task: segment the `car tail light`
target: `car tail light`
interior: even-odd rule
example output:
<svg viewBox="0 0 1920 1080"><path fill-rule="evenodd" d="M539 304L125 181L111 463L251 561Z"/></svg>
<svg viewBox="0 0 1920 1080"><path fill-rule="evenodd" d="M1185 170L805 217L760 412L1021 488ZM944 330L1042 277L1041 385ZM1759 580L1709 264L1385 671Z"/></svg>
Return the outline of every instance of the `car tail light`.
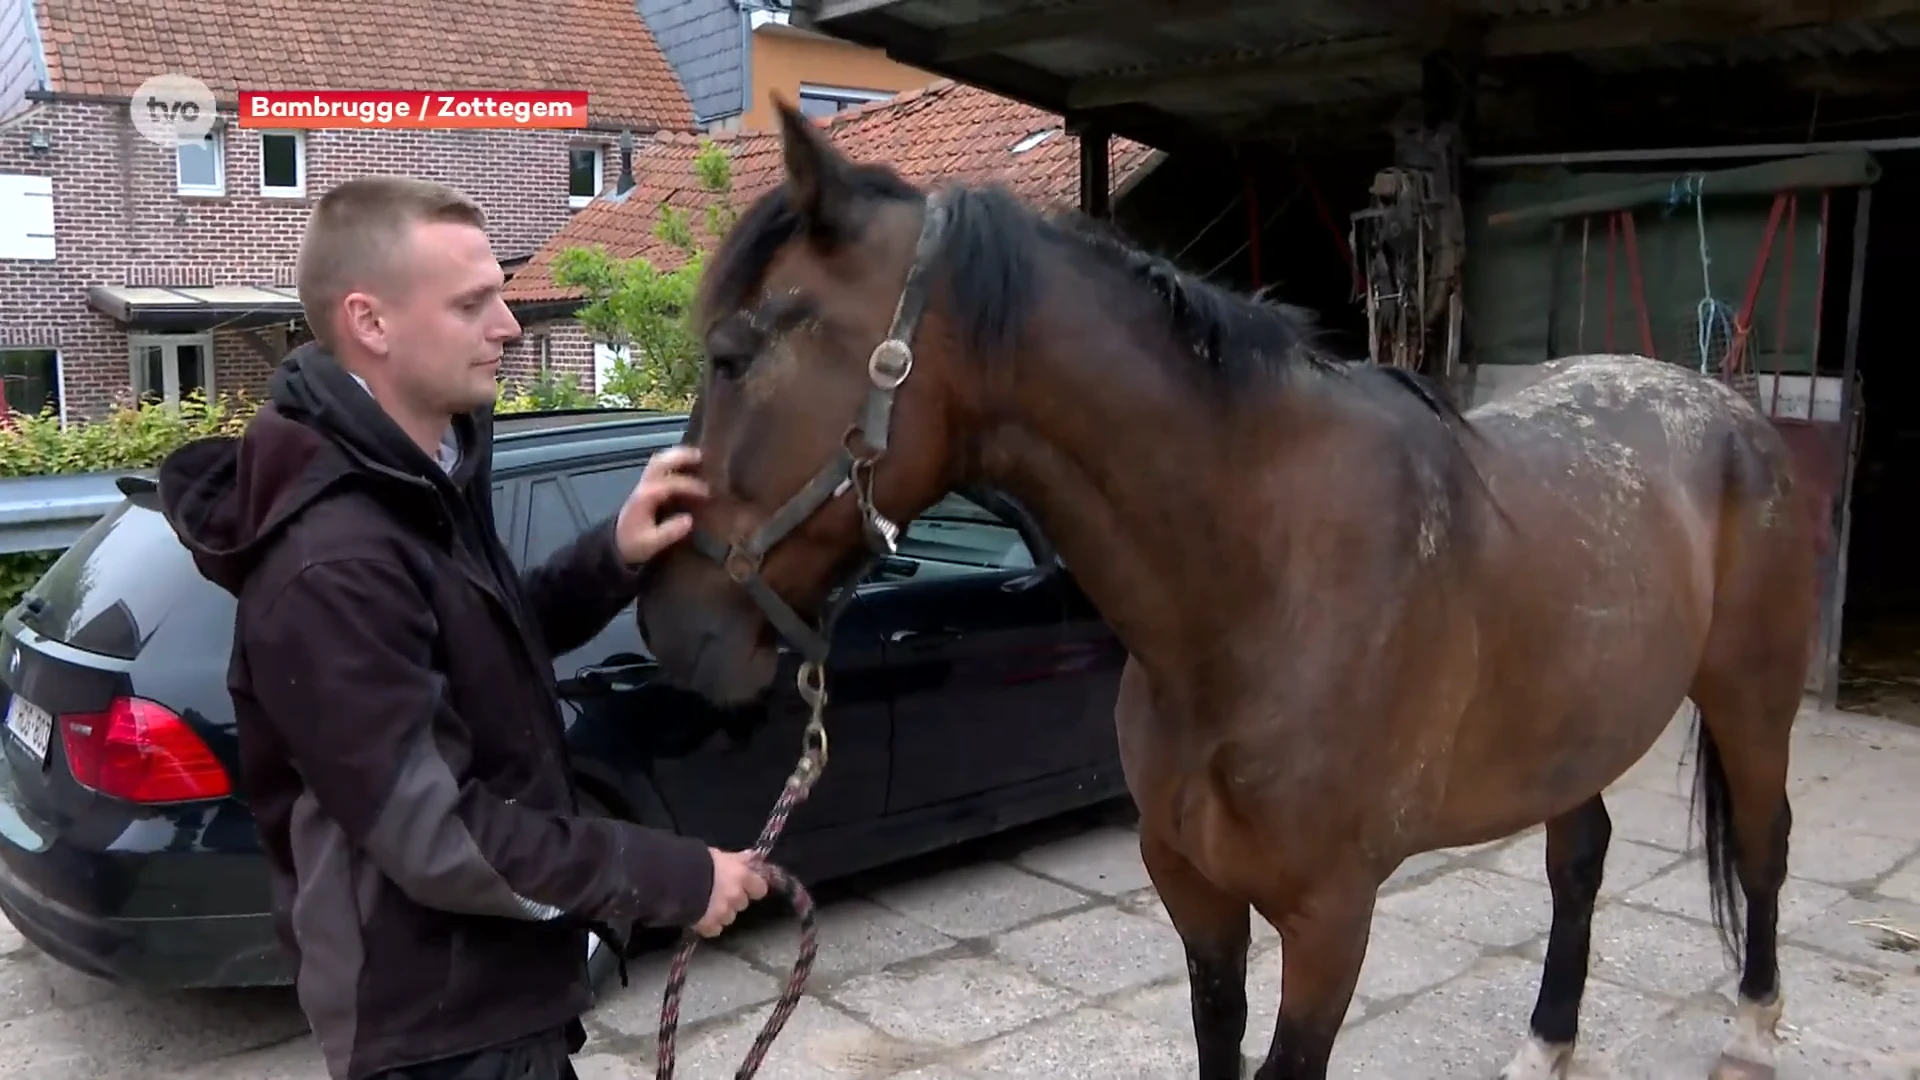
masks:
<svg viewBox="0 0 1920 1080"><path fill-rule="evenodd" d="M226 771L207 746L179 716L159 704L141 698L119 697L102 713L62 715L61 735L70 771L78 783L101 794L138 803L162 803L225 797L232 790Z"/></svg>

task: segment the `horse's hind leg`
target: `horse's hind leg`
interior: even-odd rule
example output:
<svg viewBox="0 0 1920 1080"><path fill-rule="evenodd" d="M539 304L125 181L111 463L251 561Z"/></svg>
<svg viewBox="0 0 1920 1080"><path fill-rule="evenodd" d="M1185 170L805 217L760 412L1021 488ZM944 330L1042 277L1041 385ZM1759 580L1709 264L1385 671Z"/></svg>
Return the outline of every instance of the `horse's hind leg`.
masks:
<svg viewBox="0 0 1920 1080"><path fill-rule="evenodd" d="M1798 686L1792 695L1743 693L1702 694L1698 737L1698 796L1702 813L1714 921L1742 970L1732 1033L1712 1074L1714 1080L1772 1080L1783 1004L1777 950L1779 894L1785 880L1792 815L1786 791L1790 730L1798 704ZM1741 921L1732 890L1737 879L1746 914Z"/></svg>
<svg viewBox="0 0 1920 1080"><path fill-rule="evenodd" d="M1702 817L1713 921L1742 970L1734 1029L1712 1074L1715 1080L1770 1080L1775 1074L1776 1028L1783 1010L1777 950L1778 896L1785 881L1792 816L1786 790L1792 728L1800 703L1809 654L1814 591L1810 544L1793 529L1735 531L1723 564L1706 649L1690 695L1698 710L1696 800ZM1736 880L1746 911L1741 921L1733 889Z"/></svg>
<svg viewBox="0 0 1920 1080"><path fill-rule="evenodd" d="M1240 1080L1243 1072L1242 1043L1247 1018L1246 975L1250 935L1250 905L1234 899L1206 880L1190 862L1168 845L1156 839L1148 822L1142 821L1140 847L1147 872L1182 941L1186 954L1200 1080Z"/></svg>
<svg viewBox="0 0 1920 1080"><path fill-rule="evenodd" d="M1500 1075L1500 1080L1566 1080L1578 1031L1578 1019L1588 974L1592 918L1611 836L1611 821L1601 796L1597 794L1573 810L1549 821L1546 827L1546 871L1552 895L1552 921L1539 991L1530 1023L1530 1037Z"/></svg>

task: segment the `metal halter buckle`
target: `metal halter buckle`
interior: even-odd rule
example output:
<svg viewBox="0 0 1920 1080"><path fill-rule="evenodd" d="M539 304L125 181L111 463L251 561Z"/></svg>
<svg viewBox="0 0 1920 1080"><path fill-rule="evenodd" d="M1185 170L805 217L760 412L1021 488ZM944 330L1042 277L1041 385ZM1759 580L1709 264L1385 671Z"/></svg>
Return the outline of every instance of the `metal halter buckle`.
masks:
<svg viewBox="0 0 1920 1080"><path fill-rule="evenodd" d="M870 377L876 386L884 390L893 390L904 382L913 367L913 355L910 346L905 342L896 338L889 338L879 343L870 355L869 366Z"/></svg>

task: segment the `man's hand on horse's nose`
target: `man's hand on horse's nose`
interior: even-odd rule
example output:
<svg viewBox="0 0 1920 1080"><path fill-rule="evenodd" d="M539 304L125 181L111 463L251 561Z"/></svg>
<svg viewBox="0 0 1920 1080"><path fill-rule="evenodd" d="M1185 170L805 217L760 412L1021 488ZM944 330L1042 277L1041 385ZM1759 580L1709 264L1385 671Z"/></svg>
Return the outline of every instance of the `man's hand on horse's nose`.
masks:
<svg viewBox="0 0 1920 1080"><path fill-rule="evenodd" d="M700 450L690 446L674 446L654 454L648 463L639 482L621 509L615 528L617 549L629 566L642 564L687 536L692 528L691 514L683 512L661 519L662 509L675 499L697 502L708 497L709 489L692 471L700 462Z"/></svg>
<svg viewBox="0 0 1920 1080"><path fill-rule="evenodd" d="M769 887L754 864L754 856L744 852L726 852L710 848L714 869L713 885L707 910L694 929L704 937L714 938L751 903L766 896Z"/></svg>

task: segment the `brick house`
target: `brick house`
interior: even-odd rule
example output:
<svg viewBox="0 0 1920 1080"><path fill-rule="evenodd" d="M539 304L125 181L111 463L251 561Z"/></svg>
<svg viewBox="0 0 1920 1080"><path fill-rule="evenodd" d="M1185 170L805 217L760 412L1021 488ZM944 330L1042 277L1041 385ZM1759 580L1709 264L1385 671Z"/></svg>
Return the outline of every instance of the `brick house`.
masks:
<svg viewBox="0 0 1920 1080"><path fill-rule="evenodd" d="M506 288L509 301L522 311L525 340L533 342L504 373L508 379L528 379L541 369L534 357L545 357L546 370L578 376L582 387L599 392L615 351L592 340L572 314L581 304L581 294L554 281L552 260L569 246L600 247L617 258L643 257L661 270L678 266L682 253L653 233L663 205L686 209L697 230L704 230L704 209L713 198L698 182L693 164L703 138L727 150L731 164L731 204L739 210L784 178L780 138L773 132L738 131L707 134L664 134L635 155L633 188L596 199L534 253ZM926 187L943 181L998 182L1036 206L1074 207L1078 200L1079 140L1065 131L1060 117L955 81L939 80L929 86L817 119L837 146L856 159L887 162L907 180ZM1133 141L1114 139L1109 153L1112 199L1116 206L1163 158L1157 151Z"/></svg>
<svg viewBox="0 0 1920 1080"><path fill-rule="evenodd" d="M133 394L173 401L189 390L261 392L276 360L306 336L292 280L298 245L311 202L341 180L369 174L402 174L445 181L473 194L488 212L493 246L510 272L612 182L622 137L642 147L660 133L695 130L688 97L630 0L566 0L544 7L513 0L391 0L353 8L348 26L333 0L271 0L265 5L213 0L178 6L158 0L0 0L0 383L12 408L36 412L46 403L68 419L97 415L117 396ZM265 132L233 123L237 91L243 89L585 89L589 95L589 128L545 131L431 130ZM215 90L222 121L203 143L170 150L138 137L128 120L128 98L144 79L164 71L194 75Z"/></svg>

